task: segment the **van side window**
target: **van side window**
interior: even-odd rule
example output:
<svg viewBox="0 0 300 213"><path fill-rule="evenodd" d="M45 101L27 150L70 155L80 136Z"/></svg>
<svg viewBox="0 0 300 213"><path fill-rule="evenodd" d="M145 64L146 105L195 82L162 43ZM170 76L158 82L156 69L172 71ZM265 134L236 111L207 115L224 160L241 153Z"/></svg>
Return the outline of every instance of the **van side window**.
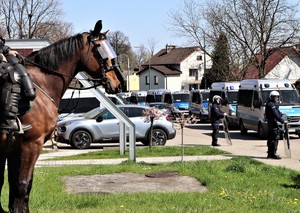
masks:
<svg viewBox="0 0 300 213"><path fill-rule="evenodd" d="M100 106L100 102L95 98L83 98L77 99L79 98L74 98L72 99L62 99L59 105L59 113L84 113L89 111L95 108Z"/></svg>
<svg viewBox="0 0 300 213"><path fill-rule="evenodd" d="M252 99L253 91L251 90L242 90L240 89L238 93L238 104L242 106L249 107L251 107L252 103Z"/></svg>
<svg viewBox="0 0 300 213"><path fill-rule="evenodd" d="M260 108L261 104L258 94L257 90L256 92L255 90L254 93L253 104L254 108Z"/></svg>

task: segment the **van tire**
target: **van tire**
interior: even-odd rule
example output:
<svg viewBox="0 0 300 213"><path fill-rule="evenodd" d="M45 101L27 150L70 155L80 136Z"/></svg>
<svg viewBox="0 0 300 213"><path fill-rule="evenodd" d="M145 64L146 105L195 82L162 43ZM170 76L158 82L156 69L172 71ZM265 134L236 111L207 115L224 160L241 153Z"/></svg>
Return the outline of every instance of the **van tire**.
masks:
<svg viewBox="0 0 300 213"><path fill-rule="evenodd" d="M258 135L260 139L266 139L267 137L267 136L266 132L265 132L262 124L260 122L258 125Z"/></svg>
<svg viewBox="0 0 300 213"><path fill-rule="evenodd" d="M248 129L246 129L244 125L242 120L240 120L240 124L239 125L241 134L243 135L247 134Z"/></svg>

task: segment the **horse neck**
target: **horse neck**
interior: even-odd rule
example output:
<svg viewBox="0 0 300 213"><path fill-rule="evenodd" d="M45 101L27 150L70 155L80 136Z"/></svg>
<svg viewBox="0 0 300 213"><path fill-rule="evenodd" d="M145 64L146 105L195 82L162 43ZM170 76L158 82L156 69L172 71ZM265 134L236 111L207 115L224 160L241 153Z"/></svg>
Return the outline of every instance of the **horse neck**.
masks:
<svg viewBox="0 0 300 213"><path fill-rule="evenodd" d="M78 72L76 68L76 64L78 63L80 57L76 57L78 58L74 58L70 61L61 64L61 65L58 70L55 70L55 73L50 73L43 70L39 70L41 71L37 73L35 69L31 67L27 68L28 72L30 73L34 83L43 90L43 92L47 94L50 97L58 104L59 104L60 100L74 78Z"/></svg>

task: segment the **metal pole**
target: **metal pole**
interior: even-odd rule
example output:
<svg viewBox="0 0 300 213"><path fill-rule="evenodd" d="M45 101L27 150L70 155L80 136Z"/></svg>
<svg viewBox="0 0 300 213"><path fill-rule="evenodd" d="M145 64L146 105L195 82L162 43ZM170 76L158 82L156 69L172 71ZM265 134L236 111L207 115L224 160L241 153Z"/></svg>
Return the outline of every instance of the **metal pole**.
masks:
<svg viewBox="0 0 300 213"><path fill-rule="evenodd" d="M151 83L150 83L151 82L150 79L151 79L151 73L150 70L151 70L151 63L150 63L150 58L149 58L149 90L151 89ZM149 52L150 53L150 52ZM151 57L151 56L150 57Z"/></svg>
<svg viewBox="0 0 300 213"><path fill-rule="evenodd" d="M128 92L130 92L130 61L128 55L127 57L127 61L128 75Z"/></svg>
<svg viewBox="0 0 300 213"><path fill-rule="evenodd" d="M205 33L203 29L202 32L203 30L204 40L203 46L204 56L204 64L203 62L204 68L204 84L205 90L207 88L207 84L206 73L206 52L205 47L206 49L205 44L206 46L205 41Z"/></svg>

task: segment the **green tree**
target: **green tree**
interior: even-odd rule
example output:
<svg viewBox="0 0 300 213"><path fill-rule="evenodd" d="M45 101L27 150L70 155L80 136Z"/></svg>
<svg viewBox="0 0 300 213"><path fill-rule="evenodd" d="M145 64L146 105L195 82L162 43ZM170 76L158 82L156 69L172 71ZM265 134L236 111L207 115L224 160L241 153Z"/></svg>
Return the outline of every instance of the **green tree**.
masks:
<svg viewBox="0 0 300 213"><path fill-rule="evenodd" d="M207 85L209 86L214 82L222 81L226 81L230 80L230 68L229 63L230 65L229 52L229 47L227 38L225 34L226 33L221 32L215 44L214 51L213 49L212 56L212 65L211 69L207 70L207 77L206 75L207 81Z"/></svg>

